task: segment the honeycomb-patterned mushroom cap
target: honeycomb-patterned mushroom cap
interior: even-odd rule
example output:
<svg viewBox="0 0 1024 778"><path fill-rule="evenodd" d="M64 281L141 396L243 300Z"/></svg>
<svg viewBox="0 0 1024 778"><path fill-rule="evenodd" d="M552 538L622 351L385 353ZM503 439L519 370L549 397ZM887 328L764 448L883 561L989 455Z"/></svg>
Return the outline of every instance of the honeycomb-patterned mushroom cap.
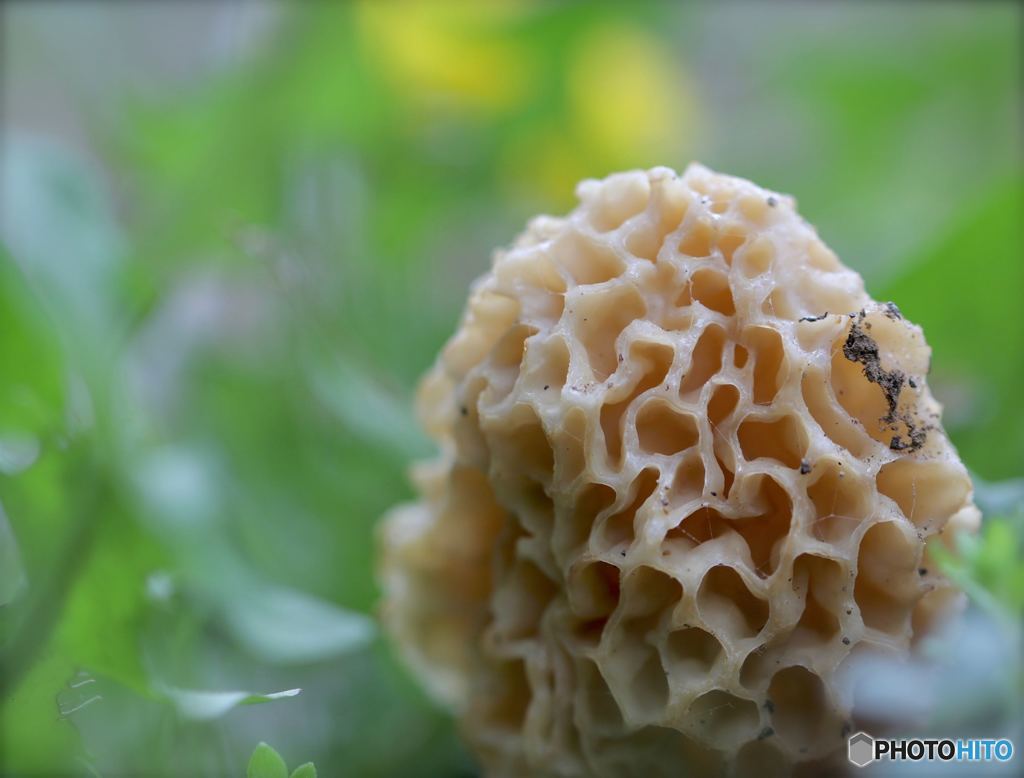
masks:
<svg viewBox="0 0 1024 778"><path fill-rule="evenodd" d="M565 218L539 217L474 286L461 324L421 386L420 418L441 447L440 459L416 471L420 502L396 509L384 523L384 618L396 641L429 688L457 711L465 734L489 776L630 776L815 774L844 752L854 710L846 669L865 650L907 656L916 640L956 608L959 595L927 559L927 539L978 524L969 477L940 425L940 409L926 386L930 354L921 332L892 305L871 301L858 274L844 267L798 214L792 199L692 164L681 177L665 167L619 174L578 186L579 206Z"/></svg>

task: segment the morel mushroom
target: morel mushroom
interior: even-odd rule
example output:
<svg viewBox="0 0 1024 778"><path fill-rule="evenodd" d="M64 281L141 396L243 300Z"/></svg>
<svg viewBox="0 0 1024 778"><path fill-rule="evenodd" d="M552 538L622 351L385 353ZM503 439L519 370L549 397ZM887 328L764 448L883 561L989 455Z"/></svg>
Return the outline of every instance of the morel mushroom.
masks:
<svg viewBox="0 0 1024 778"><path fill-rule="evenodd" d="M970 479L940 425L940 409L926 385L930 353L922 334L894 305L872 302L858 274L843 266L796 211L793 199L692 164L681 177L665 167L619 174L578 186L579 206L565 218L538 217L474 286L460 326L421 385L419 416L442 450L439 459L415 471L421 501L395 509L383 525L384 618L399 647L428 687L457 711L464 732L489 776L768 775L818 769L845 749L854 703L843 670L863 651L879 649L906 656L917 639L956 609L960 595L925 558L928 538L978 526Z"/></svg>

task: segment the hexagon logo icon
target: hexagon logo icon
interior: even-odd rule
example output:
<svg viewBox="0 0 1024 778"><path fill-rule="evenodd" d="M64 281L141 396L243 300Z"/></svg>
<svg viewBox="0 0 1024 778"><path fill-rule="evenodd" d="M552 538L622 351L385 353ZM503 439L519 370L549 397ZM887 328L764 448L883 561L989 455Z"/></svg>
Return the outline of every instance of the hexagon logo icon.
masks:
<svg viewBox="0 0 1024 778"><path fill-rule="evenodd" d="M869 735L863 732L858 732L850 737L848 744L848 758L850 762L856 766L861 768L865 767L874 761L874 739Z"/></svg>

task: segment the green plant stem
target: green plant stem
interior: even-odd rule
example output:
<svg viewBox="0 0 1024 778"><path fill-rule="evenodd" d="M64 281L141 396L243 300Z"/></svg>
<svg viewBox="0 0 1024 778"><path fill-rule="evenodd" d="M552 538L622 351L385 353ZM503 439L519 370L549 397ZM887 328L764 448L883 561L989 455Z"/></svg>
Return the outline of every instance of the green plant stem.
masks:
<svg viewBox="0 0 1024 778"><path fill-rule="evenodd" d="M112 491L107 478L100 476L97 468L86 468L87 476L91 476L92 485L76 513L61 552L52 567L52 571L42 584L29 607L25 618L14 636L0 654L0 702L6 701L14 692L41 653L62 611L69 592L92 552L101 516L99 512Z"/></svg>

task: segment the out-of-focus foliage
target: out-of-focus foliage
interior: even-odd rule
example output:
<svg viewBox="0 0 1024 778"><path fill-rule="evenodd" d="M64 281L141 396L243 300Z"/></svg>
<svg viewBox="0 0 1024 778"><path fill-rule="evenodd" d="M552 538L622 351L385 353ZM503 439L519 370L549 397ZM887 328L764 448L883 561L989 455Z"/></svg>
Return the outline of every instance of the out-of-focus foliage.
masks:
<svg viewBox="0 0 1024 778"><path fill-rule="evenodd" d="M979 503L983 506L987 500L1005 505L1006 515L991 511L979 535L960 535L955 540L955 555L937 543L933 550L948 575L970 594L975 603L997 617L1006 616L1018 623L1021 645L1024 646L1024 478L1005 483L1005 488L978 482ZM1020 697L1024 701L1024 686Z"/></svg>
<svg viewBox="0 0 1024 778"><path fill-rule="evenodd" d="M576 180L623 168L700 161L798 196L803 210L847 262L864 273L874 297L892 297L926 332L935 351L932 382L966 463L986 479L1008 479L1024 471L1024 323L1017 305L1023 287L1018 88L1019 10L1009 4L853 4L591 5L508 2L310 3L277 7L269 33L240 57L144 94L96 87L72 107L84 137L55 140L56 126L23 125L7 114L0 164L0 773L116 774L285 775L285 764L313 758L324 776L454 776L474 773L445 716L424 698L375 632L374 526L385 509L409 495L404 467L431 449L410 417L413 386L453 327L470 281L531 214L568 208ZM88 25L53 33L73 4L15 4L7 25L11 87L38 70L72 82L82 75L59 56L82 42L84 63L104 55ZM1003 614L1020 605L1020 497L992 484L981 494L1001 516L954 568ZM130 13L154 41L165 34L144 12L111 2L88 7L108 24ZM100 37L107 47L128 47L123 32ZM214 4L183 4L182 15Z"/></svg>
<svg viewBox="0 0 1024 778"><path fill-rule="evenodd" d="M281 756L270 746L262 741L253 752L248 763L246 774L248 778L317 778L317 771L314 764L310 762L302 764L289 774L285 763Z"/></svg>

